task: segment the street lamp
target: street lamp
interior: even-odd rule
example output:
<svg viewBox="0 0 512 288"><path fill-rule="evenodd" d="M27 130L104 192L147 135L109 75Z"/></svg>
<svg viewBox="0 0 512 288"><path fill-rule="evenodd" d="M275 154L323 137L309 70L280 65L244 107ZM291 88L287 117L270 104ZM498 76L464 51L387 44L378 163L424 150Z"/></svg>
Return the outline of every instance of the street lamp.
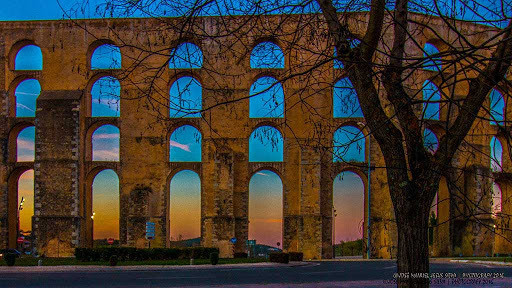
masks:
<svg viewBox="0 0 512 288"><path fill-rule="evenodd" d="M20 213L22 209L23 211L23 205L25 200L24 197L22 197L18 208L17 215L17 226L18 234L17 232L18 236L19 236L21 232L20 229Z"/></svg>
<svg viewBox="0 0 512 288"><path fill-rule="evenodd" d="M336 256L336 252L335 247L336 244L335 237L336 230L335 229L335 224L337 213L336 215L336 210L333 203L332 207L333 223L333 230L332 234L333 242L333 258L337 257Z"/></svg>

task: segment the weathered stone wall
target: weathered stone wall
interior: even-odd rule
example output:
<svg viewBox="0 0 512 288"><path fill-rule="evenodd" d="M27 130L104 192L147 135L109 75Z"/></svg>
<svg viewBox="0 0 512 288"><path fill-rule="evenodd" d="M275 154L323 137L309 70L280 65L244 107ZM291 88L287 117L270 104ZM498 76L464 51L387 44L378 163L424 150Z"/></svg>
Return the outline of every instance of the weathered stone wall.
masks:
<svg viewBox="0 0 512 288"><path fill-rule="evenodd" d="M169 182L177 172L187 169L197 172L201 179L202 245L219 247L223 257L244 250L248 232L248 195L250 177L259 170L268 169L278 174L283 182L283 249L290 251L303 251L305 259L332 257L332 191L334 178L342 171L352 171L360 175L365 186L364 243L368 235L368 199L370 203L370 255L374 258L390 258L396 255L397 235L382 154L374 138L366 137L367 163L358 166L353 163L333 164L329 148L335 130L343 125L365 126L362 118L332 119L332 81L342 76L343 71L333 71L331 63L312 70L313 77L295 77L284 83L286 113L284 119L249 119L249 99L211 108L198 119L169 119L167 106L169 86L182 75L193 75L203 86L203 107L210 107L215 103L247 97L251 84L261 75L287 76L314 62L322 50L331 51L324 36L305 33L301 38L273 39L280 47L293 42L295 46L285 47L285 69L251 69L249 63L250 49L263 39L268 39L278 16L267 16L252 31L240 31L239 38L229 51L213 38L178 39L178 34L154 19L81 20L76 21L56 21L0 22L0 198L0 247L15 245L16 186L19 175L28 169L35 168L35 206L34 229L39 250L49 255L71 255L74 247L92 246L92 180L103 169L113 169L120 177L120 240L123 245L145 247L145 221L155 221L157 233L151 247L164 247L169 240ZM470 214L463 205L450 198L452 187L448 185L440 194L440 198L448 199L440 204L439 217L447 221L436 230L435 254L446 255L467 238L472 241L465 254L486 254L492 250L492 238L488 231L463 220L449 220L457 213L466 216ZM489 185L490 177L489 159L473 151L489 146L490 137L478 137L473 135L496 135L496 128L478 120L467 139L469 144L455 158L456 165L466 170L455 179L463 194L475 199L489 197L480 187ZM284 139L284 161L280 163L249 163L248 158L248 140L253 129L268 124L279 129ZM120 118L91 117L90 90L95 80L104 75L117 76L121 83ZM175 129L185 124L195 126L202 134L202 163L169 163L169 137ZM120 129L120 162L92 161L90 140L94 130L102 124L112 124ZM35 119L19 119L13 113L14 88L22 79L37 78L42 87ZM180 71L168 69L166 63L170 49L185 41L192 41L202 49L204 56L204 69ZM90 70L90 54L100 43L113 43L121 47L122 67L120 71ZM34 43L42 49L44 63L42 72L13 70L14 56L23 43ZM36 127L36 157L34 163L16 163L16 131L33 123ZM138 97L147 77L160 66L164 68L154 82L162 91L155 91L153 98ZM225 29L216 18L200 18L192 29L203 29L210 33L220 33ZM147 58L143 64L137 62L142 52L131 45L162 53ZM442 23L434 19L431 24L440 29L432 29L448 39L455 37L447 32ZM416 39L420 43L432 42L435 35L423 30ZM433 76L430 71L414 76L419 90L424 80ZM467 26L475 32L472 37L486 39L484 29L478 26ZM433 131L451 116L443 109L440 124L432 124ZM496 251L510 251L509 247L496 240ZM505 195L510 195L508 181L501 184ZM505 203L503 212L510 213L510 205ZM483 217L484 223L491 224L493 218ZM280 31L297 28L286 24ZM234 246L228 240L233 237L239 239ZM422 53L410 44L411 53ZM458 83L457 90L462 92L467 88ZM353 20L355 32L361 23ZM509 172L510 163L506 161L505 170ZM354 14L362 20L365 15Z"/></svg>

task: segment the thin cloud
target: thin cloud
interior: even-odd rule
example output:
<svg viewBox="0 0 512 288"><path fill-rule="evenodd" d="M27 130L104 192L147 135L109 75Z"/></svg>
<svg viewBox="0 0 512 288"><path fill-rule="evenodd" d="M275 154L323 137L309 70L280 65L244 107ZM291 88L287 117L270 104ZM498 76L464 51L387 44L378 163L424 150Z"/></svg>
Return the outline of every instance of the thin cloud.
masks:
<svg viewBox="0 0 512 288"><path fill-rule="evenodd" d="M36 111L32 109L27 106L20 103L16 103L16 107L18 107L26 109L32 112L34 112Z"/></svg>
<svg viewBox="0 0 512 288"><path fill-rule="evenodd" d="M25 92L21 92L17 91L19 92L15 92L16 96L21 95L27 95L34 96L38 96L41 94L39 93L35 93Z"/></svg>
<svg viewBox="0 0 512 288"><path fill-rule="evenodd" d="M17 148L20 149L28 150L33 152L35 150L35 146L34 141L25 140L21 139L17 139Z"/></svg>
<svg viewBox="0 0 512 288"><path fill-rule="evenodd" d="M119 153L117 149L113 149L111 150L94 150L93 153L93 160L98 161L118 161L119 159Z"/></svg>
<svg viewBox="0 0 512 288"><path fill-rule="evenodd" d="M269 176L269 175L262 172L258 172L255 174L259 175L264 176Z"/></svg>
<svg viewBox="0 0 512 288"><path fill-rule="evenodd" d="M93 139L118 139L119 137L119 133L98 133L93 135Z"/></svg>
<svg viewBox="0 0 512 288"><path fill-rule="evenodd" d="M33 154L31 155L18 155L17 157L17 161L24 162L29 162L34 161L34 156Z"/></svg>
<svg viewBox="0 0 512 288"><path fill-rule="evenodd" d="M189 145L183 144L176 142L177 141L170 140L170 145L171 147L175 147L183 150L187 152L191 152Z"/></svg>

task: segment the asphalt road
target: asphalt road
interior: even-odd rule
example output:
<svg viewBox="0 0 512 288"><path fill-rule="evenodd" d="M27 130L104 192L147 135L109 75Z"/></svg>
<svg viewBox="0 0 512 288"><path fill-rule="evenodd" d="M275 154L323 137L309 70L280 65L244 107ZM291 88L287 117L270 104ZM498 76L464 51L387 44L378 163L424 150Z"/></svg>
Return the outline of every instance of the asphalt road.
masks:
<svg viewBox="0 0 512 288"><path fill-rule="evenodd" d="M393 287L393 275L396 271L396 263L389 261L357 261L343 262L311 262L304 266L277 266L269 267L255 266L225 267L220 266L214 267L208 266L188 268L142 271L126 270L109 270L108 267L102 271L63 271L57 272L37 271L38 267L22 272L15 270L0 270L0 287L154 287L185 287L202 286L231 287L278 287ZM505 267L474 264L444 263L431 263L431 273L445 273L437 276L444 278L433 279L431 287L512 287L512 266ZM465 275L470 277L462 278L464 273L492 273L481 275ZM457 275L455 279L445 278Z"/></svg>

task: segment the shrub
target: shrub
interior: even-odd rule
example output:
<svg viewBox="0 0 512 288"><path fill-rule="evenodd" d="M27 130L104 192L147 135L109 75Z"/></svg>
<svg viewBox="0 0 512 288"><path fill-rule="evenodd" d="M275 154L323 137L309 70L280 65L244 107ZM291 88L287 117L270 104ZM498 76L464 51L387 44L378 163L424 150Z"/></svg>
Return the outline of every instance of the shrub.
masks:
<svg viewBox="0 0 512 288"><path fill-rule="evenodd" d="M301 252L291 252L287 253L289 254L289 261L303 261L303 253Z"/></svg>
<svg viewBox="0 0 512 288"><path fill-rule="evenodd" d="M269 260L270 262L287 264L289 261L290 255L287 253L279 252L269 253Z"/></svg>
<svg viewBox="0 0 512 288"><path fill-rule="evenodd" d="M15 265L16 255L16 254L8 252L8 253L4 255L4 258L6 262L7 266L13 266Z"/></svg>
<svg viewBox="0 0 512 288"><path fill-rule="evenodd" d="M118 257L116 255L112 255L109 260L110 266L116 266L118 261Z"/></svg>
<svg viewBox="0 0 512 288"><path fill-rule="evenodd" d="M234 258L248 258L248 254L244 252L238 252L234 253Z"/></svg>
<svg viewBox="0 0 512 288"><path fill-rule="evenodd" d="M214 252L210 253L210 261L212 265L217 265L219 261L219 253L217 252Z"/></svg>
<svg viewBox="0 0 512 288"><path fill-rule="evenodd" d="M129 247L106 247L102 248L75 248L75 256L78 261L109 261L114 254L121 261L132 261L155 260L165 260L188 259L192 258L197 259L209 259L211 253L220 251L216 248L199 247L185 248L162 248L140 249Z"/></svg>

